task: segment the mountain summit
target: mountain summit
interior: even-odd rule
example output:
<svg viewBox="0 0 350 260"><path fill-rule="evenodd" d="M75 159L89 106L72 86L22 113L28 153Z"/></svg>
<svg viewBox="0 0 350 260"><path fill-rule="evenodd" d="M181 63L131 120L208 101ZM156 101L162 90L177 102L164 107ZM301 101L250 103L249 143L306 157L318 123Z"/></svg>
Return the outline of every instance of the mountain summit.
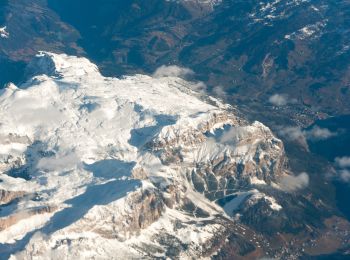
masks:
<svg viewBox="0 0 350 260"><path fill-rule="evenodd" d="M246 209L255 205L265 205L267 214L284 211L278 200L259 191L259 187L278 187L277 181L284 173L284 150L282 142L274 136L268 128L259 122L249 123L238 115L233 107L223 104L218 100L193 91L199 85L173 76L161 76L154 77L143 75L126 76L120 79L103 77L95 65L84 58L40 52L27 69L35 76L18 87L12 84L1 90L0 103L0 168L5 173L0 175L0 201L2 205L0 224L0 252L15 259L30 258L45 259L53 257L62 259L71 256L82 258L112 258L117 255L128 258L143 257L201 257L210 256L218 252L239 219L236 211L244 202ZM235 238L236 243L245 244L254 252L255 248L244 236Z"/></svg>

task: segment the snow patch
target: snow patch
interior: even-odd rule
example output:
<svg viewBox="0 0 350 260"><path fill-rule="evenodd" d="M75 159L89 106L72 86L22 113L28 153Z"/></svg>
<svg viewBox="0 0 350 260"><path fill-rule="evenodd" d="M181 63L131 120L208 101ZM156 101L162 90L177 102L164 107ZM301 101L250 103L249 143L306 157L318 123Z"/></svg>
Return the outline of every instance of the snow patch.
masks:
<svg viewBox="0 0 350 260"><path fill-rule="evenodd" d="M10 36L9 32L5 31L7 30L7 28L5 25L4 27L0 27L0 37L3 38L9 38Z"/></svg>

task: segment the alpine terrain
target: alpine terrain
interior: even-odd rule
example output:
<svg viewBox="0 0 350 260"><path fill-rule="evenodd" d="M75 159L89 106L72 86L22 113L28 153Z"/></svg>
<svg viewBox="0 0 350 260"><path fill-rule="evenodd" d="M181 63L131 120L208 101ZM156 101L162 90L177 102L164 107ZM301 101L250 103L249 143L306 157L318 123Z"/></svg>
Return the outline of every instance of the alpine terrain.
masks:
<svg viewBox="0 0 350 260"><path fill-rule="evenodd" d="M27 68L34 76L19 87L9 84L1 93L0 101L1 169L1 214L0 223L1 255L17 259L35 259L104 258L177 257L181 258L220 257L224 247L229 244L233 252L223 252L224 255L278 256L285 254L284 249L270 247L271 241L260 233L270 231L274 226L254 230L254 222L275 220L277 225L289 225L293 228L297 223L289 223L284 205L288 200L281 200L281 193L303 187L309 181L306 173L293 178L288 172L283 144L260 122L249 123L237 113L236 109L217 100L194 91L200 87L200 83L188 82L175 76L165 76L159 71L152 76L138 75L124 77L120 79L102 77L96 66L84 58L40 52ZM288 184L288 179L298 178L302 181L293 185ZM260 216L254 219L258 211Z"/></svg>
<svg viewBox="0 0 350 260"><path fill-rule="evenodd" d="M350 65L350 2L344 0L92 0L0 0L0 260L93 259L260 259L310 260L317 259L349 259L350 253L350 153L349 149L350 123L349 111Z"/></svg>

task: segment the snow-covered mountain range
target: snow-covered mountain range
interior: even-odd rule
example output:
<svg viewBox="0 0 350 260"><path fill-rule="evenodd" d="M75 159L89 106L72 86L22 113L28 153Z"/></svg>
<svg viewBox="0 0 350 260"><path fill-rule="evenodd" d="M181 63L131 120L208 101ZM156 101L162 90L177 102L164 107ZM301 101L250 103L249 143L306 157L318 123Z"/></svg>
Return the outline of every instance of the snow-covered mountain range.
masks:
<svg viewBox="0 0 350 260"><path fill-rule="evenodd" d="M174 257L186 258L195 257L208 257L214 255L227 235L227 230L233 227L240 216L237 210L242 203L249 207L259 202L265 204L270 211L284 211L275 198L266 195L258 188L267 186L279 189L278 181L284 174L285 155L282 142L274 136L268 128L259 122L250 123L238 115L235 108L215 99L193 91L199 85L174 76L156 75L152 77L144 75L127 76L120 79L103 77L95 65L85 58L41 52L29 66L27 71L36 76L19 86L10 84L0 92L0 202L2 206L0 213L0 251L13 259L60 259L105 258Z"/></svg>

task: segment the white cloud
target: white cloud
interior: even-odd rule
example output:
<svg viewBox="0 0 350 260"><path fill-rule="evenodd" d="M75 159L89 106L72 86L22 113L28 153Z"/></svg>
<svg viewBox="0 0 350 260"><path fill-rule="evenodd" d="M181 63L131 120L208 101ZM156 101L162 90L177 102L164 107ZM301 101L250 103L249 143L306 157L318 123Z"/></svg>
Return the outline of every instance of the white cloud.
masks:
<svg viewBox="0 0 350 260"><path fill-rule="evenodd" d="M350 171L345 169L341 170L339 172L339 177L341 181L346 182L350 182Z"/></svg>
<svg viewBox="0 0 350 260"><path fill-rule="evenodd" d="M312 140L324 140L337 135L337 133L333 132L326 128L321 128L317 126L315 126L311 129L306 131L303 131L307 139Z"/></svg>
<svg viewBox="0 0 350 260"><path fill-rule="evenodd" d="M13 120L17 121L19 125L54 125L60 123L65 117L63 112L56 107L51 104L44 103L40 99L36 98L28 97L22 97L24 98L19 98L13 102L12 106L7 111L13 115Z"/></svg>
<svg viewBox="0 0 350 260"><path fill-rule="evenodd" d="M305 137L303 132L300 127L285 127L283 128L282 128L278 131L280 135L284 136L285 137L289 140L292 141L301 140L305 140Z"/></svg>
<svg viewBox="0 0 350 260"><path fill-rule="evenodd" d="M339 157L335 158L335 161L338 167L342 168L346 168L350 167L350 157Z"/></svg>
<svg viewBox="0 0 350 260"><path fill-rule="evenodd" d="M282 178L279 184L279 185L283 190L288 191L293 191L297 190L302 189L308 186L309 182L309 177L307 173L303 172L297 176L287 175L283 177Z"/></svg>
<svg viewBox="0 0 350 260"><path fill-rule="evenodd" d="M64 118L62 113L57 109L53 107L50 107L46 108L39 108L31 110L26 111L22 113L19 122L22 124L47 124L47 125L56 123L63 119Z"/></svg>
<svg viewBox="0 0 350 260"><path fill-rule="evenodd" d="M243 138L247 134L247 130L243 127L231 127L227 132L226 130L220 138L220 143L228 145L230 145L234 144Z"/></svg>
<svg viewBox="0 0 350 260"><path fill-rule="evenodd" d="M275 94L273 95L269 98L269 102L274 105L277 106L284 106L288 104L288 97L285 95L279 94Z"/></svg>
<svg viewBox="0 0 350 260"><path fill-rule="evenodd" d="M341 168L336 171L336 178L344 182L349 182L350 184L350 170L346 168L350 168L350 157L346 157L346 156L344 157L339 157L335 158L336 167Z"/></svg>
<svg viewBox="0 0 350 260"><path fill-rule="evenodd" d="M60 155L53 156L51 157L43 158L38 162L37 167L38 169L48 171L58 171L67 170L71 169L80 164L80 162L81 162L79 158L75 153L70 153L72 154Z"/></svg>
<svg viewBox="0 0 350 260"><path fill-rule="evenodd" d="M280 128L278 132L280 136L282 136L287 140L293 142L295 142L302 146L306 151L309 151L309 147L305 136L301 128L299 127L282 127L284 128Z"/></svg>
<svg viewBox="0 0 350 260"><path fill-rule="evenodd" d="M194 73L191 69L177 66L176 65L172 65L168 66L163 65L157 69L153 74L152 76L156 78L171 77L177 77L181 78L186 79L189 77L194 75ZM207 86L203 82L199 81L195 82L189 82L190 84L188 86L193 90L204 95L208 94Z"/></svg>
<svg viewBox="0 0 350 260"><path fill-rule="evenodd" d="M161 67L157 68L155 72L153 73L153 77L157 78L168 77L176 77L185 78L194 74L194 72L190 69L181 67L174 65L167 66L163 65Z"/></svg>
<svg viewBox="0 0 350 260"><path fill-rule="evenodd" d="M225 98L227 94L226 93L222 86L218 86L214 87L212 91L214 94L215 95L220 98Z"/></svg>
<svg viewBox="0 0 350 260"><path fill-rule="evenodd" d="M289 140L292 141L297 141L304 144L307 144L307 140L317 141L320 140L325 140L332 137L337 135L337 133L335 132L331 132L329 129L325 128L321 128L317 126L315 126L309 130L303 130L299 127L286 127L282 128L277 132L282 136L283 136Z"/></svg>
<svg viewBox="0 0 350 260"><path fill-rule="evenodd" d="M202 82L196 82L196 83L189 85L191 89L202 94L207 94L207 86Z"/></svg>

